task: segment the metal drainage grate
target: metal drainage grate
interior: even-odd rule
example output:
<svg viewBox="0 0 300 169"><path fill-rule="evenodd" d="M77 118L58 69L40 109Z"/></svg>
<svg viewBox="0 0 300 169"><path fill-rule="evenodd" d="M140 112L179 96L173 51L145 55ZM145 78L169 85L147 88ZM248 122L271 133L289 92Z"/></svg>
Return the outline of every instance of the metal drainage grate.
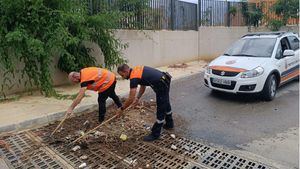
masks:
<svg viewBox="0 0 300 169"><path fill-rule="evenodd" d="M4 140L10 145L11 150L9 151L8 151L4 149L0 149L1 153L4 157L5 162L7 163L10 168L17 169L49 169L47 168L54 169L62 169L64 168L62 164L58 162L58 160L54 157L50 155L47 151L37 145L31 140L30 140L28 136L23 133L22 133L10 137Z"/></svg>
<svg viewBox="0 0 300 169"><path fill-rule="evenodd" d="M207 169L207 168L196 165L192 166L188 169Z"/></svg>
<svg viewBox="0 0 300 169"><path fill-rule="evenodd" d="M197 161L205 156L208 151L212 148L210 147L205 145L185 138L175 138L175 139L166 134L162 134L161 139L158 140L154 142L154 145L167 149L174 151L179 154L194 160ZM172 145L176 146L176 150L172 149L171 148Z"/></svg>
<svg viewBox="0 0 300 169"><path fill-rule="evenodd" d="M271 168L261 163L252 161L244 158L238 157L235 155L218 150L214 150L213 152L208 155L202 160L202 164L203 164L211 168L226 169L269 169Z"/></svg>
<svg viewBox="0 0 300 169"><path fill-rule="evenodd" d="M129 166L122 162L122 159L120 159L112 155L106 150L101 149L101 147L97 147L99 148L93 148L88 154L89 157L87 162L91 164L93 164L92 167L93 168L120 168L124 169L128 167Z"/></svg>
<svg viewBox="0 0 300 169"><path fill-rule="evenodd" d="M57 145L49 145L50 148L55 152L64 160L72 166L72 167L77 168L83 163L85 162L89 168L111 168L109 169L118 168L126 169L127 165L118 158L110 154L108 150L101 149L101 147L100 146L96 148L87 149L83 151L82 153L80 149L78 152L66 151L66 150L64 146L66 145L61 145L55 144ZM88 159L84 160L79 159L82 155L86 155ZM42 138L45 142L47 139L47 137L43 136L39 137Z"/></svg>
<svg viewBox="0 0 300 169"><path fill-rule="evenodd" d="M154 145L165 149L170 152L175 152L179 155L184 157L188 157L192 162L199 163L205 166L210 168L225 169L266 169L274 168L259 162L258 162L242 157L236 155L222 150L219 150L210 146L190 140L186 138L180 137L172 138L169 134L165 133L166 134L162 134L161 139L157 140L158 141L153 142ZM176 146L176 150L170 148L172 145ZM197 167L194 168L197 169Z"/></svg>
<svg viewBox="0 0 300 169"><path fill-rule="evenodd" d="M64 160L66 161L72 166L76 168L78 168L78 166L79 166L83 163L85 163L73 153L72 152L68 152L64 151L64 150L63 146L49 146L50 148Z"/></svg>
<svg viewBox="0 0 300 169"><path fill-rule="evenodd" d="M162 151L159 149L153 146L151 146L142 142L139 142L136 148L133 149L130 153L126 155L126 159L124 159L130 163L138 162L137 166L138 165L142 163L145 167L146 164L150 165L150 168L154 168L173 169L173 168L180 169L190 168L193 164L187 160L185 160L175 155L172 155Z"/></svg>

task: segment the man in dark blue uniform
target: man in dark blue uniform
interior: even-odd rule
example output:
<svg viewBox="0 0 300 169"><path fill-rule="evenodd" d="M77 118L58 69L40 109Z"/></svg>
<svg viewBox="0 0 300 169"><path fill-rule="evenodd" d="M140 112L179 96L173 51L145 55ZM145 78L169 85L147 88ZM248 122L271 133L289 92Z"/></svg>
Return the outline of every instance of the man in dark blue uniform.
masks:
<svg viewBox="0 0 300 169"><path fill-rule="evenodd" d="M152 133L144 137L144 141L152 141L158 139L160 135L162 126L166 129L172 129L174 126L172 115L171 107L169 99L169 93L170 89L171 77L169 74L150 67L144 66L138 66L131 68L126 64L124 64L119 66L117 71L122 77L126 79L130 79L130 91L129 98L126 100L124 105L118 110L117 114L121 114L123 110L130 106L132 104L137 104L139 100L145 92L146 86L150 86L154 91L156 93L157 111L156 115L157 119L152 128ZM141 88L136 96L138 84Z"/></svg>

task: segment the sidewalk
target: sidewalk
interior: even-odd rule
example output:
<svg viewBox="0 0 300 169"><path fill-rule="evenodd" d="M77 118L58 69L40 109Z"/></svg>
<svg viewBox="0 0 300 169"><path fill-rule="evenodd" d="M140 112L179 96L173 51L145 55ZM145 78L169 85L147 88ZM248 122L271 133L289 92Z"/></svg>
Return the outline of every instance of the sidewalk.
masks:
<svg viewBox="0 0 300 169"><path fill-rule="evenodd" d="M72 100L59 100L55 98L47 98L43 96L39 95L34 95L32 96L25 96L16 101L0 103L0 133L5 132L17 130L23 130L28 128L35 127L49 123L59 119L64 116L65 112L72 102ZM170 68L167 66L157 68L163 71L167 71L173 76L173 80L177 79L197 73L203 71L207 63L204 61L196 61L187 63L187 68ZM90 111L98 109L97 97L98 97L97 93L92 91L87 91L86 93L89 97L85 97L79 105L75 108L75 113L86 111ZM127 95L129 91L129 80L118 80L116 90L117 94L122 97ZM55 89L63 94L74 94L78 92L79 86L70 86L58 87Z"/></svg>

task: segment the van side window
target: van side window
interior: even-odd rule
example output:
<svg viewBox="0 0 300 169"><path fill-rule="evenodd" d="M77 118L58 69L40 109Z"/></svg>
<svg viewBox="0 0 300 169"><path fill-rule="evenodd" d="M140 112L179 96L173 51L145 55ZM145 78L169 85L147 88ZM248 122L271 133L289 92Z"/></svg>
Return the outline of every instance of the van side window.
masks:
<svg viewBox="0 0 300 169"><path fill-rule="evenodd" d="M291 46L291 49L295 51L299 49L299 39L295 36L288 36L288 39Z"/></svg>

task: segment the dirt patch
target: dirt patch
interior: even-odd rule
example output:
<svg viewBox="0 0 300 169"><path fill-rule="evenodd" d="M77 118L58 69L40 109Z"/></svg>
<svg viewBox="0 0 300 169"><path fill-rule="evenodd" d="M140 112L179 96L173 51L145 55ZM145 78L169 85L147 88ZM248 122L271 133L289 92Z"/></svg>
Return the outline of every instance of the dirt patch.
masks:
<svg viewBox="0 0 300 169"><path fill-rule="evenodd" d="M56 149L62 154L66 154L74 156L78 159L84 158L83 161L87 162L90 168L101 168L103 160L96 160L93 154L98 157L102 153L106 155L109 162L114 161L119 164L117 168L126 168L120 162L126 158L128 153L134 151L139 143L141 142L142 137L149 133L155 119L156 106L156 102L142 102L141 105L129 110L120 118L116 119L93 132L83 139L74 144L69 144L91 129L99 125L98 120L98 112L85 113L78 116L72 117L66 120L60 129L51 137L49 137L51 133L59 123L59 121L31 131L36 136L42 138L42 143L50 147L54 147ZM134 161L134 167L132 166L129 168L147 168L147 162L142 160ZM115 115L116 107L113 105L107 108L106 120ZM174 120L175 118L176 127L183 127L184 121L176 114ZM113 157L106 154L112 153ZM112 158L116 156L120 158Z"/></svg>
<svg viewBox="0 0 300 169"><path fill-rule="evenodd" d="M174 64L167 67L169 68L186 68L189 66L185 63L181 63L183 64Z"/></svg>

